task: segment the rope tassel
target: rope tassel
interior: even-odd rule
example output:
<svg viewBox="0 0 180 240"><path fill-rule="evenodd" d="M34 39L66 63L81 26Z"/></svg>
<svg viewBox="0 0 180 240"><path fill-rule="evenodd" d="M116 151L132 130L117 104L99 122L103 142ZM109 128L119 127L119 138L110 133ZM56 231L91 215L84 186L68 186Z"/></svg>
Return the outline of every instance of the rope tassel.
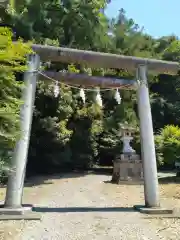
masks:
<svg viewBox="0 0 180 240"><path fill-rule="evenodd" d="M59 95L60 91L59 90L58 81L56 81L54 88L54 95L56 99Z"/></svg>
<svg viewBox="0 0 180 240"><path fill-rule="evenodd" d="M118 104L121 104L121 100L122 100L119 92L117 88L115 94L115 96L114 97Z"/></svg>
<svg viewBox="0 0 180 240"><path fill-rule="evenodd" d="M97 90L96 99L97 104L101 107L103 106L102 99L101 97L99 88L97 88L96 92Z"/></svg>
<svg viewBox="0 0 180 240"><path fill-rule="evenodd" d="M85 93L83 87L82 89L81 87L80 92L79 94L84 104L85 104L86 98Z"/></svg>

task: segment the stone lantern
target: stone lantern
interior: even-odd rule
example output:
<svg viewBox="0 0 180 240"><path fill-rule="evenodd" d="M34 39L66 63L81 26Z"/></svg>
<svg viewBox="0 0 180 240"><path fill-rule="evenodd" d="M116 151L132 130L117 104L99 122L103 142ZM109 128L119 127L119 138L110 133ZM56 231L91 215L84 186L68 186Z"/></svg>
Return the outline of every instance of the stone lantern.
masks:
<svg viewBox="0 0 180 240"><path fill-rule="evenodd" d="M121 153L120 156L115 159L113 163L114 163L112 182L119 184L123 181L132 181L130 182L138 181L142 181L143 179L143 173L142 162L140 159L140 157L136 152L131 146L130 143L133 139L133 138L132 134L135 132L135 128L130 127L127 123L123 125L121 125L120 132L121 140L123 143L123 148Z"/></svg>
<svg viewBox="0 0 180 240"><path fill-rule="evenodd" d="M128 154L130 155L135 154L135 150L131 148L133 147L130 146L130 143L133 139L132 134L134 130L135 132L135 129L133 128L131 128L127 126L122 126L121 129L121 139L123 143L123 148L122 153L124 154Z"/></svg>

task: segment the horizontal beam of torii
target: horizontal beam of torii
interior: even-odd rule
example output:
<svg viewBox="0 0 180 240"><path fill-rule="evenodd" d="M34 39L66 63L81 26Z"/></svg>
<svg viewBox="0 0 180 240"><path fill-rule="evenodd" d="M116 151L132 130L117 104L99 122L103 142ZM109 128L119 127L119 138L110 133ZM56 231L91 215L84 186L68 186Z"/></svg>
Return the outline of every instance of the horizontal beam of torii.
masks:
<svg viewBox="0 0 180 240"><path fill-rule="evenodd" d="M137 84L136 80L120 79L109 77L90 76L86 74L69 73L65 72L43 71L40 77L41 80L49 80L53 79L57 81L67 83L67 84L80 86L91 87L95 86L103 88L119 88L128 90L129 89L135 89L137 88Z"/></svg>
<svg viewBox="0 0 180 240"><path fill-rule="evenodd" d="M88 51L68 48L58 47L44 45L40 45L32 44L32 48L40 57L42 61L50 61L68 63L84 64L90 66L94 67L111 68L123 69L131 71L135 71L139 65L146 65L149 72L153 72L159 74L165 73L175 75L177 74L180 68L178 62L165 61L160 60L143 58L128 56L119 55L115 54L98 52Z"/></svg>

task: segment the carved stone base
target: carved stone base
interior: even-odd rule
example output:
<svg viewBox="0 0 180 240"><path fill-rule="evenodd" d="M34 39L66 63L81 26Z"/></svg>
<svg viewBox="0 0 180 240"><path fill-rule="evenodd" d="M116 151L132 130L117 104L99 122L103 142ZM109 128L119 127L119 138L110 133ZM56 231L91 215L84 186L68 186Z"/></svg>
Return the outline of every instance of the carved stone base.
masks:
<svg viewBox="0 0 180 240"><path fill-rule="evenodd" d="M135 156L130 159L132 160L127 160L127 156L122 156L121 154L121 159L116 159L114 162L114 166L112 180L113 183L119 184L123 181L133 181L137 182L139 181L143 181L143 172L142 161L140 160L134 160L138 155Z"/></svg>

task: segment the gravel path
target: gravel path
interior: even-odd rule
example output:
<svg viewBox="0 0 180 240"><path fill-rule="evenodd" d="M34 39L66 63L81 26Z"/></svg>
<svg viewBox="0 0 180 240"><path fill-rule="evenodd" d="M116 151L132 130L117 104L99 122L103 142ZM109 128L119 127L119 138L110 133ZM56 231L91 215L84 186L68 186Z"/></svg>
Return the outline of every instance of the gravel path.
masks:
<svg viewBox="0 0 180 240"><path fill-rule="evenodd" d="M81 176L75 175L72 179L72 174L61 179L55 181L49 191L49 195L42 199L36 206L36 212L42 212L42 222L37 222L33 221L27 223L19 235L13 239L18 240L85 240L121 240L145 240L150 239L154 240L159 239L171 239L171 238L159 235L163 233L158 233L159 228L148 220L143 218L141 214L133 211L132 206L135 204L143 203L143 186L121 185L115 185L103 182L110 180L110 176L100 175L91 175Z"/></svg>

